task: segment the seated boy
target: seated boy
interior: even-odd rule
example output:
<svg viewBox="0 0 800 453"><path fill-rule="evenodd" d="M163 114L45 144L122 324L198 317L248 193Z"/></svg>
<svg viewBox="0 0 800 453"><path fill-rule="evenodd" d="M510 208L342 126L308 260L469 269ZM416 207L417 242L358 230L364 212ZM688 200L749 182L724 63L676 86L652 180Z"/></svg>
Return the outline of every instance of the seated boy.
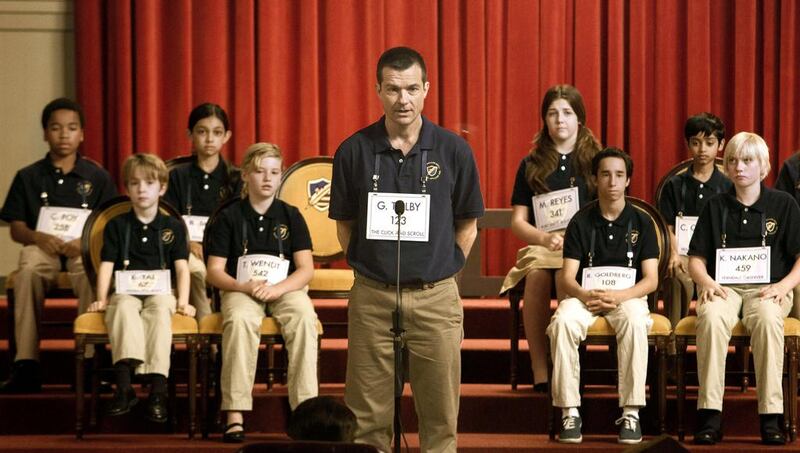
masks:
<svg viewBox="0 0 800 453"><path fill-rule="evenodd" d="M783 409L782 377L784 353L784 319L790 313L793 303L792 291L800 282L800 238L795 229L800 222L800 209L791 195L765 187L762 182L770 170L769 150L763 139L756 134L740 131L725 146L724 159L725 170L735 187L711 199L701 214L689 247L689 271L698 288L696 340L699 389L697 425L694 441L699 444L714 444L722 439L721 412L723 403L725 362L732 329L740 319L750 335L755 367L762 442L766 444L779 445L785 443L780 420Z"/></svg>
<svg viewBox="0 0 800 453"><path fill-rule="evenodd" d="M618 442L628 444L638 443L643 438L637 410L645 405L645 384L648 356L647 334L651 324L646 296L657 288L657 265L659 253L656 233L651 219L626 201L625 195L633 169L633 163L627 154L617 148L608 148L595 155L592 161L592 171L599 203L590 209L578 212L569 223L564 240L564 262L562 281L568 297L560 302L547 331L551 344L551 355L553 359L552 392L554 406L562 408L562 425L558 441L566 443L580 443L582 422L578 409L580 405L578 345L586 338L588 328L603 315L616 332L618 369L619 405L623 408L622 417L615 422L620 426Z"/></svg>
<svg viewBox="0 0 800 453"><path fill-rule="evenodd" d="M188 302L189 285L187 237L181 220L161 214L159 210L159 199L166 189L168 173L164 162L156 156L147 154L134 154L125 161L123 168L123 180L132 204L132 210L110 220L105 228L101 257L102 261L97 274L97 300L90 305L89 312L104 311L116 377L116 389L107 415L121 415L127 413L138 402L131 384L131 371L148 376L151 387L145 414L148 419L158 423L167 421L166 399L172 337L171 318L176 311L186 316L194 316L195 310ZM176 283L177 301L172 289L173 276ZM113 276L115 290L109 299Z"/></svg>
<svg viewBox="0 0 800 453"><path fill-rule="evenodd" d="M268 312L279 324L288 354L288 391L289 405L293 409L307 399L317 396L317 316L307 292L307 286L313 275L312 243L306 223L298 209L283 202L275 196L281 183L282 157L277 145L257 143L248 148L241 167L244 189L242 198L221 211L213 224L209 225L208 281L223 291L221 309L223 315L222 366L221 384L222 396L221 410L227 412L227 421L223 436L223 442L242 442L245 437L242 411L252 411L252 396L262 321Z"/></svg>
<svg viewBox="0 0 800 453"><path fill-rule="evenodd" d="M723 150L725 142L725 127L721 120L712 114L704 112L691 117L686 121L684 131L687 146L692 156L692 162L687 171L671 178L664 187L658 208L668 225L671 235L672 247L669 270L672 278L670 310L668 316L673 326L683 317L687 315L694 292L694 283L688 273L688 248L694 226L703 208L710 198L717 194L726 192L733 184L716 166L716 158L719 152Z"/></svg>
<svg viewBox="0 0 800 453"><path fill-rule="evenodd" d="M12 239L24 246L20 254L18 271L14 280L15 304L14 313L16 352L10 378L0 385L0 393L15 393L38 392L41 388L41 375L39 361L39 321L47 289L54 285L65 260L72 288L79 300L79 313L83 313L94 298L91 286L85 274L81 258L80 241L83 225L93 209L116 195L115 185L107 171L81 156L78 150L83 140L83 114L80 104L61 97L47 104L42 113L41 122L49 151L44 158L18 171L9 190L0 218L8 222Z"/></svg>

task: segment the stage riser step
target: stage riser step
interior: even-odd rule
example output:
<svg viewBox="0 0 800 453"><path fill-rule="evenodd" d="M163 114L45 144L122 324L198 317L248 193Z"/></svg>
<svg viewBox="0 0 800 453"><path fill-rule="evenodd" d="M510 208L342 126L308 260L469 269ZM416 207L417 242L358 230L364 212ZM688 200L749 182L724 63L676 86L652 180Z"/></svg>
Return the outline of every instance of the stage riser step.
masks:
<svg viewBox="0 0 800 453"><path fill-rule="evenodd" d="M527 391L513 391L495 386L463 385L459 417L459 432L467 433L546 434L547 401L545 396ZM0 434L65 434L74 433L75 396L62 387L36 396L0 396L0 413L14 415L0 417ZM248 430L253 432L284 433L289 409L285 388L279 385L269 394L262 384L256 386L253 412L247 415ZM611 388L591 387L585 392L581 411L584 423L584 434L615 434L618 429L613 423L619 415L618 398ZM757 400L753 391L742 394L729 388L726 396L723 420L726 434L739 436L758 436ZM119 417L100 417L98 428L86 428L90 432L115 433L157 433L169 427L151 423L140 417L140 406L133 413ZM407 387L402 403L404 424L409 433L418 431L413 403ZM648 406L641 411L645 433L656 434L655 403L648 401ZM182 433L188 426L187 401L184 387L179 387L178 407L179 429ZM685 426L688 433L692 432L696 402L696 389L690 389L685 415ZM671 390L668 400L668 426L671 433L676 433L676 403ZM323 386L322 393L342 397L344 388L340 385ZM42 414L59 414L47 418L47 422L42 424ZM101 398L101 408L109 398L107 394ZM145 400L146 394L140 391L141 405Z"/></svg>

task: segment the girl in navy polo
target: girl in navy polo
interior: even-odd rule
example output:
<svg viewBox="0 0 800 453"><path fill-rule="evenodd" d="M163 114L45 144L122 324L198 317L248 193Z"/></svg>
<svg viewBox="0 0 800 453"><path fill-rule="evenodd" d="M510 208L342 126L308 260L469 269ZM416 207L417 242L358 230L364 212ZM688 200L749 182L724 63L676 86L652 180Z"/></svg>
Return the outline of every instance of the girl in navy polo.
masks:
<svg viewBox="0 0 800 453"><path fill-rule="evenodd" d="M512 198L513 206L511 228L515 236L529 244L517 252L517 264L509 272L502 286L501 294L512 288L525 277L523 320L531 358L535 391L546 392L548 379L547 373L545 332L551 316L550 302L552 285L561 268L564 229L574 213L594 196L591 181L591 164L593 156L600 150L600 145L586 125L585 108L581 94L574 86L557 84L546 91L541 107L543 126L534 139L534 146L526 157L522 159L516 176ZM556 293L559 301L565 297L563 289L556 285Z"/></svg>

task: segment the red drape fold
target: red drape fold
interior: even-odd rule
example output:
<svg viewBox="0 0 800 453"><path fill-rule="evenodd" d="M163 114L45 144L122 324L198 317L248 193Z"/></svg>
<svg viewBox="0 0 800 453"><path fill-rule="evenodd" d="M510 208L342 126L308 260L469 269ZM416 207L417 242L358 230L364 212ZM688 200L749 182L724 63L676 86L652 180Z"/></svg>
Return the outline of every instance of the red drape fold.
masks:
<svg viewBox="0 0 800 453"><path fill-rule="evenodd" d="M584 93L588 125L603 144L621 147L633 156L636 166L630 193L649 200L661 175L687 155L681 129L687 116L702 111L713 111L726 122L729 136L744 129L762 134L772 149L772 181L781 162L799 146L797 110L800 92L794 85L800 70L800 8L792 0L683 0L672 2L648 2L561 0L462 1L458 0L420 0L412 2L349 0L194 0L84 0L76 3L75 18L78 96L88 116L84 153L118 174L120 162L133 152L154 152L166 158L189 152L185 121L192 106L205 101L220 103L231 116L233 137L224 151L228 158L239 161L249 143L270 140L283 148L287 164L316 155L332 155L340 141L382 114L375 93L375 63L383 49L401 44L416 47L426 58L431 86L424 114L467 139L475 151L487 207L508 207L516 167L542 124L538 113L543 92L554 83L573 83ZM518 242L507 233L488 235L484 252L488 273L503 273L512 263Z"/></svg>

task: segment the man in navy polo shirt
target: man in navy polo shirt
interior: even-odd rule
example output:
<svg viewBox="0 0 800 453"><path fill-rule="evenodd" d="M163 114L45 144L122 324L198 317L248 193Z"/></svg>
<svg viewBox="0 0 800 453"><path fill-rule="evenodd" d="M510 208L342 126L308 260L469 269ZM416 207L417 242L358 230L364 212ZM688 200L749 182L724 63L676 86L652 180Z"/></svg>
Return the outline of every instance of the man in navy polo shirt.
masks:
<svg viewBox="0 0 800 453"><path fill-rule="evenodd" d="M421 114L429 86L423 57L411 48L399 47L387 50L378 60L376 89L386 114L380 120L356 133L341 144L335 155L329 217L336 220L339 240L356 275L348 309L348 359L345 394L345 401L358 419L357 441L371 444L384 451L390 451L393 413L393 350L392 319L396 298L396 250L397 220L393 207L394 201L403 199L406 209L400 222L402 239L400 271L404 329L403 344L408 361L408 375L413 389L419 424L421 452L455 452L460 383L460 344L463 338L463 311L454 276L463 266L477 233L476 221L484 212L477 170L471 148L464 140L427 120Z"/></svg>
<svg viewBox="0 0 800 453"><path fill-rule="evenodd" d="M616 332L618 369L619 406L623 408L622 417L615 422L620 426L618 442L629 444L638 443L643 438L637 410L645 405L645 387L648 343L647 336L651 323L646 298L658 285L658 242L652 219L626 201L625 194L633 169L633 163L627 154L617 148L608 148L595 155L592 161L592 171L598 196L598 205L578 212L569 223L564 240L564 261L561 282L569 298L562 300L546 332L550 339L553 362L552 391L554 406L562 408L562 425L558 441L565 443L580 443L582 422L578 409L581 403L577 346L586 338L588 328L602 315Z"/></svg>

